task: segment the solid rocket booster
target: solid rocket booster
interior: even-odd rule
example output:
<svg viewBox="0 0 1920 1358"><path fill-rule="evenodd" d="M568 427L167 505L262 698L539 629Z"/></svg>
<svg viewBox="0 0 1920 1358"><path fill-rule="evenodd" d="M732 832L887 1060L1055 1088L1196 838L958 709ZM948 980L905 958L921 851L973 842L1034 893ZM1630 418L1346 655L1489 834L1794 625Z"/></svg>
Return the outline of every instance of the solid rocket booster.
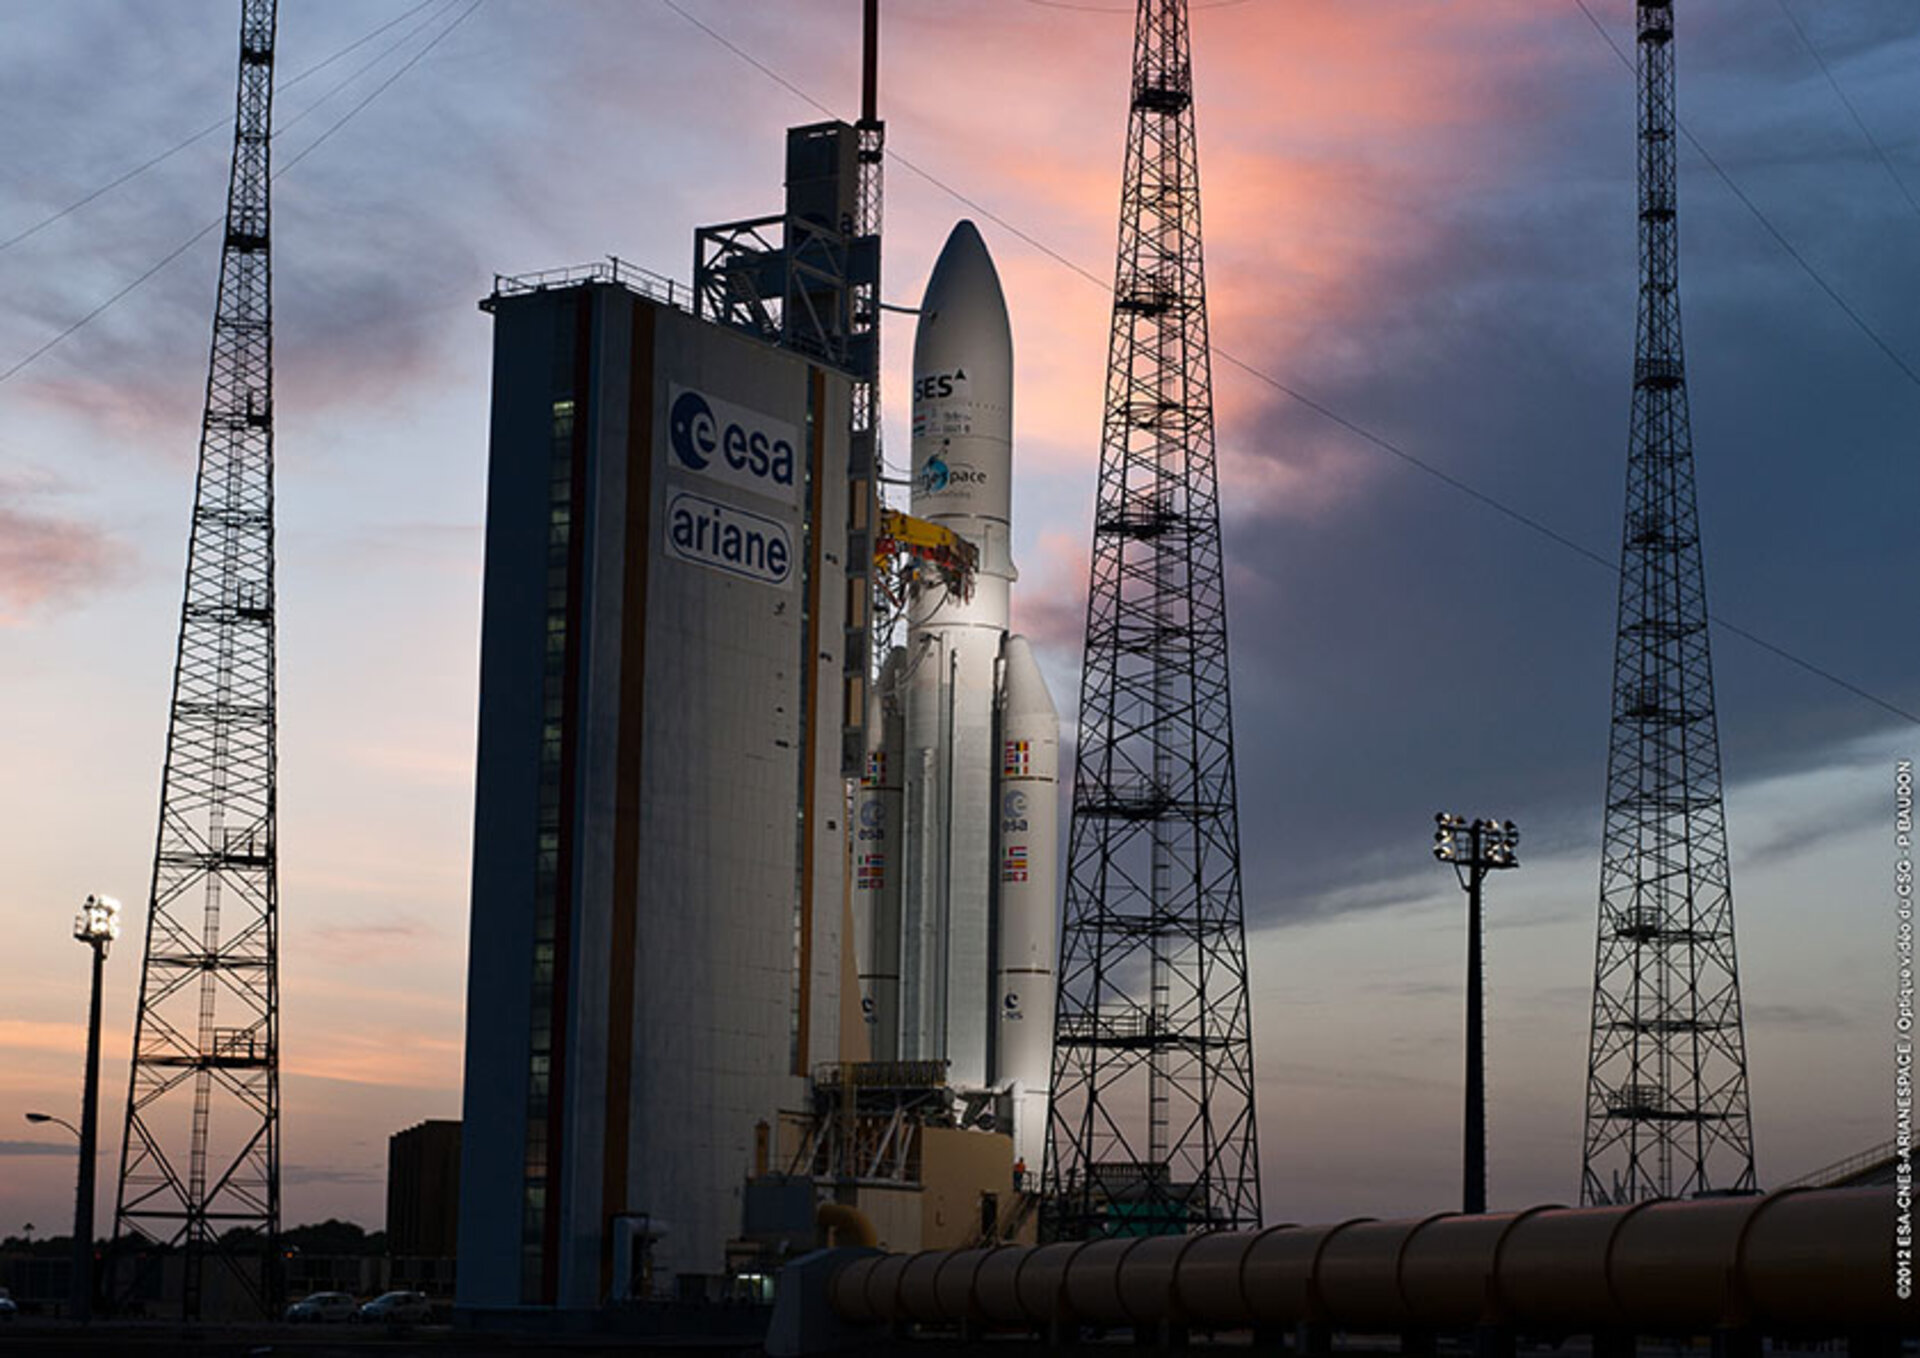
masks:
<svg viewBox="0 0 1920 1358"><path fill-rule="evenodd" d="M989 1037L995 1008L991 918L997 830L993 736L996 666L1007 629L1009 588L1015 576L1009 538L1012 411L1012 345L1007 310L996 271L976 227L964 219L954 227L935 265L924 297L913 351L911 514L948 528L975 546L980 557L970 599L935 588L918 591L909 614L905 716L904 823L911 840L904 900L900 1054L906 1058L947 1058L953 1083L981 1087L989 1080Z"/></svg>
<svg viewBox="0 0 1920 1358"><path fill-rule="evenodd" d="M1053 1039L1058 821L1058 717L1026 638L1009 635L1003 653L1000 717L1001 756L999 769L998 1006L993 1082L1008 1087L1013 1096L1015 1159L1036 1176L1043 1163L1048 1112Z"/></svg>
<svg viewBox="0 0 1920 1358"><path fill-rule="evenodd" d="M882 666L879 683L870 694L866 725L868 744L865 766L854 796L852 823L852 920L861 1015L868 1037L869 1059L886 1062L898 1059L900 970L902 809L901 784L905 716L897 693L903 654L897 649Z"/></svg>

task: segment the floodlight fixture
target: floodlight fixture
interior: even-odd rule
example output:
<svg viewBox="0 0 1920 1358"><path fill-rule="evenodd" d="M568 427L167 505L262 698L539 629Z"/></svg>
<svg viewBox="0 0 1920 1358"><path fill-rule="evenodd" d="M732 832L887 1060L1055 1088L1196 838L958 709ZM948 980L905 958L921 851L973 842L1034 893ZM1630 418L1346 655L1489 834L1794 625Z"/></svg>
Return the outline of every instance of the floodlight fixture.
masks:
<svg viewBox="0 0 1920 1358"><path fill-rule="evenodd" d="M118 899L102 893L88 896L75 920L73 935L75 939L96 947L104 955L120 934L120 918L121 904Z"/></svg>

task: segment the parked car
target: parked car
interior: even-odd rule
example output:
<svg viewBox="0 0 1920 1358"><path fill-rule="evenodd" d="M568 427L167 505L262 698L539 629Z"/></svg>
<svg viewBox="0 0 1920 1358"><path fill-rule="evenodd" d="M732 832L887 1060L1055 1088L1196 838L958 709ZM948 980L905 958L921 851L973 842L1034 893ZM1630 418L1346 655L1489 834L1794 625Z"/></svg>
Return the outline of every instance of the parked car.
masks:
<svg viewBox="0 0 1920 1358"><path fill-rule="evenodd" d="M336 1322L352 1320L358 1308L355 1300L349 1293L334 1291L314 1292L288 1306L284 1318L291 1322Z"/></svg>
<svg viewBox="0 0 1920 1358"><path fill-rule="evenodd" d="M359 1307L358 1318L364 1322L378 1322L392 1324L429 1321L432 1315L432 1302L420 1291L390 1291Z"/></svg>
<svg viewBox="0 0 1920 1358"><path fill-rule="evenodd" d="M18 1306L13 1300L8 1289L0 1286L0 1321L12 1321L18 1312Z"/></svg>

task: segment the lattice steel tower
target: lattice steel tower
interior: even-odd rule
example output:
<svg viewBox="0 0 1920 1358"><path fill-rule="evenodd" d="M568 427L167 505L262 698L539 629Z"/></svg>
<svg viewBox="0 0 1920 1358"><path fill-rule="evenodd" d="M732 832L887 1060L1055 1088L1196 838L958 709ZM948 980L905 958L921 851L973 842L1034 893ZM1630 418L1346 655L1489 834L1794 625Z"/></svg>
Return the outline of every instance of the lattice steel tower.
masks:
<svg viewBox="0 0 1920 1358"><path fill-rule="evenodd" d="M241 21L236 133L184 594L116 1214L115 1236L174 1245L184 1253L183 1315L198 1316L207 1258L227 1264L240 1289L266 1308L276 1299L279 1211L275 637L269 197L269 153L276 0L243 0Z"/></svg>
<svg viewBox="0 0 1920 1358"><path fill-rule="evenodd" d="M1257 1227L1260 1200L1213 421L1188 18L1186 0L1139 0L1071 820L1045 1186L1050 1230L1059 1237Z"/></svg>
<svg viewBox="0 0 1920 1358"><path fill-rule="evenodd" d="M1640 302L1633 393L1581 1195L1587 1205L1756 1188L1703 572L1684 372L1677 276L1675 79L1672 0L1639 0L1638 17Z"/></svg>

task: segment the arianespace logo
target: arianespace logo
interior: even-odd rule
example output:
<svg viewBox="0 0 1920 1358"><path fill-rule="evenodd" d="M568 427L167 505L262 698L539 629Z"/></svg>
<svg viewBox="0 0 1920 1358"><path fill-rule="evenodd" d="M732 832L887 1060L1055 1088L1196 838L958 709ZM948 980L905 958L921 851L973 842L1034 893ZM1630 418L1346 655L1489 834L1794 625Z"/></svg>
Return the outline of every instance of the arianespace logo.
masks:
<svg viewBox="0 0 1920 1358"><path fill-rule="evenodd" d="M791 503L797 500L796 469L798 429L793 425L678 385L670 385L669 440L676 461L681 468Z"/></svg>
<svg viewBox="0 0 1920 1358"><path fill-rule="evenodd" d="M772 586L785 587L793 572L793 547L789 527L776 520L688 492L671 493L666 507L664 549L674 559L715 569Z"/></svg>
<svg viewBox="0 0 1920 1358"><path fill-rule="evenodd" d="M918 488L925 495L939 494L950 489L960 489L985 484L987 475L967 463L949 462L942 453L933 453L924 463L918 476Z"/></svg>

